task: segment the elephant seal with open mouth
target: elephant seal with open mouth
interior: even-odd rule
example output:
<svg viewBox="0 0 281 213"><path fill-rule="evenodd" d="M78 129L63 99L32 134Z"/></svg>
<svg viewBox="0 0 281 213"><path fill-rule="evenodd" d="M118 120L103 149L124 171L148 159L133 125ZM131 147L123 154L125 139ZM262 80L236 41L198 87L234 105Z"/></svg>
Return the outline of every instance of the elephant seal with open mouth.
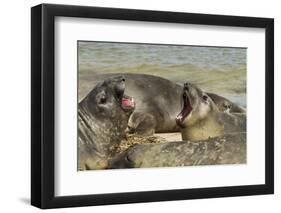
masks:
<svg viewBox="0 0 281 213"><path fill-rule="evenodd" d="M152 135L155 133L180 132L180 127L175 123L175 118L181 109L181 103L183 86L169 80L157 76L142 74L124 73L126 74L122 74L126 79L126 93L134 98L137 104L136 108L130 117L128 124L129 132L144 136ZM214 103L217 104L220 111L237 112L241 112L245 110L236 104L225 98L212 93L207 93L209 97L214 98ZM98 82L110 77L121 75L119 74L102 74L98 75L88 76L82 81L89 83L83 83L84 86L88 84L94 85Z"/></svg>
<svg viewBox="0 0 281 213"><path fill-rule="evenodd" d="M97 84L93 90L79 103L78 114L78 169L80 170L103 169L107 167L108 159L112 157L121 140L125 133L129 117L135 108L135 101L129 96L124 94L125 90L125 78L121 75L116 77L108 78L101 83Z"/></svg>
<svg viewBox="0 0 281 213"><path fill-rule="evenodd" d="M182 95L183 107L181 111L176 118L177 124L181 127L182 139L192 141L205 140L211 138L218 137L229 133L246 132L246 114L242 113L233 113L223 112L219 111L218 107L210 97L204 92L196 86L190 83L185 83L184 86Z"/></svg>

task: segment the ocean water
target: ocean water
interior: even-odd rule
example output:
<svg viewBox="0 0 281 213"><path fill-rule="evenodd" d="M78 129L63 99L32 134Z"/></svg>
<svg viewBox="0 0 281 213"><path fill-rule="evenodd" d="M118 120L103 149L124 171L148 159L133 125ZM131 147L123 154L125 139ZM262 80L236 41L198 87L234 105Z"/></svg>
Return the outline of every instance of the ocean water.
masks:
<svg viewBox="0 0 281 213"><path fill-rule="evenodd" d="M243 106L246 107L246 90L247 48L215 47L178 45L135 44L127 43L93 42L85 42L79 41L78 47L79 76L88 75L94 75L102 73L142 73L154 75L166 78L177 83L182 84L187 81L194 83L204 90L222 95Z"/></svg>

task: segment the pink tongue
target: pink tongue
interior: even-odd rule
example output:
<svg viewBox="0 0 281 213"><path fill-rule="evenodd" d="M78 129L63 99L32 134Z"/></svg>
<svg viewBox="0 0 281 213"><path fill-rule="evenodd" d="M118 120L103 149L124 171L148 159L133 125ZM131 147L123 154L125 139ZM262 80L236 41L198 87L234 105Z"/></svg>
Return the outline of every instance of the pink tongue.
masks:
<svg viewBox="0 0 281 213"><path fill-rule="evenodd" d="M122 104L125 106L134 106L134 104L131 100L126 98L122 98Z"/></svg>

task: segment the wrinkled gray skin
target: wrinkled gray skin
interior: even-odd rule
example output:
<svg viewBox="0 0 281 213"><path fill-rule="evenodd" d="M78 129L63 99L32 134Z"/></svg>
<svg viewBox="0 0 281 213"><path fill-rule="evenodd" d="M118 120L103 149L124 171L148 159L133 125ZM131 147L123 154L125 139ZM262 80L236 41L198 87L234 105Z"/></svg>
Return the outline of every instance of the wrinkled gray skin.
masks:
<svg viewBox="0 0 281 213"><path fill-rule="evenodd" d="M203 140L210 138L221 136L229 133L246 132L246 114L238 113L220 112L217 106L211 98L203 91L199 88L193 84L185 82L182 95L183 108L179 114L176 118L177 124L181 127L182 139L194 141Z"/></svg>
<svg viewBox="0 0 281 213"><path fill-rule="evenodd" d="M219 111L233 113L246 113L246 109L241 106L238 105L223 97L213 93L207 93L210 98L211 96L211 98L217 106L219 110Z"/></svg>
<svg viewBox="0 0 281 213"><path fill-rule="evenodd" d="M126 79L126 93L131 96L136 100L136 108L129 120L128 127L129 125L129 132L144 136L151 135L155 133L172 132L179 132L180 130L175 121L175 119L182 107L181 102L183 86L175 83L163 78L155 76L143 74L135 74L127 73L121 75L124 75ZM219 109L222 111L237 112L241 112L242 108L228 100L215 94L209 93L208 94L211 98L215 96L215 101L219 103L221 107ZM88 75L87 81L94 85L98 82L110 77L121 74L102 74L104 75L93 76L92 79Z"/></svg>
<svg viewBox="0 0 281 213"><path fill-rule="evenodd" d="M160 167L174 167L183 166L206 165L233 164L246 164L246 133L237 133L235 134L228 134L221 137L195 142L184 141L180 142L173 142L158 144L147 144L137 145L131 148L127 151L116 156L110 161L109 168L115 169L126 168L137 168Z"/></svg>
<svg viewBox="0 0 281 213"><path fill-rule="evenodd" d="M124 94L125 86L125 80L123 76L118 76L120 77L109 78L103 82L98 84L79 104L78 113L78 169L81 170L102 169L107 167L109 158L113 155L116 149L125 133L129 117L133 109L124 110L122 107L122 98Z"/></svg>

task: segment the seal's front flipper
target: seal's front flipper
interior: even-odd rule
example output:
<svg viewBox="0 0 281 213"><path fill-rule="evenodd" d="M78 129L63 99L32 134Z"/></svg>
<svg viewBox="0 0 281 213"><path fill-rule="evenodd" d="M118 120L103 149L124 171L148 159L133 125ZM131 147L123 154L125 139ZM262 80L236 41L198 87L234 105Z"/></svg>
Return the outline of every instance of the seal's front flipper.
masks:
<svg viewBox="0 0 281 213"><path fill-rule="evenodd" d="M154 134L155 132L156 125L157 123L155 117L149 113L146 113L134 112L131 116L129 120L128 125L129 133L138 135L143 136L150 136Z"/></svg>

